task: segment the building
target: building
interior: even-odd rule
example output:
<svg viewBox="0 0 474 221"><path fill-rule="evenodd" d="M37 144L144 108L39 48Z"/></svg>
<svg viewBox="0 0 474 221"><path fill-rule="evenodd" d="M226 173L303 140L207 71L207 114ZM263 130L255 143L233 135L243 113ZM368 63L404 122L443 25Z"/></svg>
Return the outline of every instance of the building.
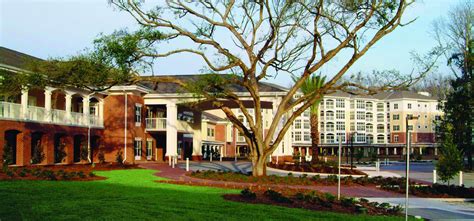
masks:
<svg viewBox="0 0 474 221"><path fill-rule="evenodd" d="M108 162L114 162L121 157L125 163L152 161L164 162L172 158L198 160L207 160L219 158L247 157L249 150L244 139L226 118L225 114L210 103L202 102L195 106L196 97L189 93L183 93L177 85L172 83L162 83L142 82L136 85L115 86L106 91L98 93L76 88L59 89L50 87L41 90L37 89L19 91L17 96L0 97L0 154L6 145L13 149L12 157L16 166L29 165L35 148L41 145L46 157L41 164L63 164L97 162L103 157ZM362 149L367 152L369 148L375 148L379 154L401 155L405 140L403 120L407 115L420 116L418 121L413 121L413 142L425 153L434 152L430 149L435 147L432 120L443 113L436 109L437 100L428 96L409 92L382 93L374 96L361 97L339 92L325 96L321 106L320 134L321 138L321 152L334 155L338 137L343 136L343 142L347 143L354 133L354 146ZM309 112L305 111L296 121L272 156L283 161L291 161L296 152L307 155L310 142L309 129ZM282 98L287 92L286 88L277 85L261 82L260 89L262 113L265 131L269 128L274 114ZM13 73L23 70L25 59L40 59L6 48L0 47L0 69ZM237 85L229 85L244 101L247 97L249 102L244 102L250 113L254 114L248 91ZM246 120L235 104L228 103L238 118L247 124ZM195 81L198 75L175 75L184 81Z"/></svg>

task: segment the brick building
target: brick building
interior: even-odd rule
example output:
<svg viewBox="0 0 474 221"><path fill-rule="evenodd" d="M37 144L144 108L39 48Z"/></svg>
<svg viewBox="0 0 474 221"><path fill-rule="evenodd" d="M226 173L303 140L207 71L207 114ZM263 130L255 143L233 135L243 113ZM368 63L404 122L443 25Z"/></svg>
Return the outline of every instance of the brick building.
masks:
<svg viewBox="0 0 474 221"><path fill-rule="evenodd" d="M13 149L12 156L15 165L30 165L34 147L41 146L46 156L42 164L63 164L93 162L98 162L101 154L107 162L115 162L119 154L125 163L149 161L165 161L171 157L179 159L208 160L210 155L228 157L246 157L249 151L243 138L226 118L223 112L214 108L212 104L202 103L198 108L188 105L197 100L193 94L183 93L179 87L172 83L160 83L156 85L149 82L143 82L137 85L123 86L115 86L106 91L97 93L81 89L73 88L60 89L49 87L40 90L36 89L19 91L17 96L0 97L0 154L6 146ZM320 127L322 148L327 149L326 153L332 153L330 148L335 147L336 136L343 135L345 140L356 130L355 144L359 147L375 147L381 154L388 153L398 155L403 154L404 133L405 127L398 121L408 114L419 115L421 120L411 126L417 131L413 140L416 144L434 147L434 134L432 120L443 113L436 109L437 101L429 96L407 92L397 92L377 95L372 97L355 97L339 92L325 97L321 109L321 122ZM273 154L283 160L290 160L295 153L306 153L310 143L309 130L309 115L306 111L294 124ZM260 83L262 114L265 130L269 128L274 112L288 89L269 83ZM40 59L6 48L0 47L0 69L14 73L22 70L25 59ZM248 92L243 88L232 85L233 91L244 99L249 98L244 104L254 114ZM189 81L195 80L199 75L178 75L174 77ZM231 106L235 114L246 124L246 120L238 108ZM384 126L378 129L379 124ZM66 157L60 157L65 153Z"/></svg>

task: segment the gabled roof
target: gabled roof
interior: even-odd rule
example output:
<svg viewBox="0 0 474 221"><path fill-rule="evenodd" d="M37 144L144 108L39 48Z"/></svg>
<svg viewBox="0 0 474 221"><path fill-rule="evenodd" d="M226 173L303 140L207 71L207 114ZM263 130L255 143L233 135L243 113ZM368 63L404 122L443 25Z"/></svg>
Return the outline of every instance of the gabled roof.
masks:
<svg viewBox="0 0 474 221"><path fill-rule="evenodd" d="M158 83L156 84L152 82L148 81L144 81L139 84L148 88L156 93L181 93L186 92L175 83ZM259 92L287 92L286 88L271 83L265 82L259 82ZM181 80L185 82L189 82L198 81L200 77L205 74L196 74L192 75L165 75L153 76L158 79L160 78L171 77ZM235 92L249 92L245 88L240 85L234 84L230 84L225 86ZM229 75L222 74L222 76L227 76Z"/></svg>
<svg viewBox="0 0 474 221"><path fill-rule="evenodd" d="M206 112L202 112L202 118L205 119L206 119L213 122L225 121L226 120L217 116Z"/></svg>
<svg viewBox="0 0 474 221"><path fill-rule="evenodd" d="M29 60L42 60L42 59L23 53L10 49L3 47L0 46L0 65L14 67L14 68L23 69L25 68L25 66Z"/></svg>
<svg viewBox="0 0 474 221"><path fill-rule="evenodd" d="M437 100L439 99L435 96L429 96L421 94L416 92L408 91L390 91L382 92L372 95L358 95L350 94L346 92L338 91L334 92L325 96L336 97L358 98L376 99L381 100L407 99L411 99L430 100Z"/></svg>

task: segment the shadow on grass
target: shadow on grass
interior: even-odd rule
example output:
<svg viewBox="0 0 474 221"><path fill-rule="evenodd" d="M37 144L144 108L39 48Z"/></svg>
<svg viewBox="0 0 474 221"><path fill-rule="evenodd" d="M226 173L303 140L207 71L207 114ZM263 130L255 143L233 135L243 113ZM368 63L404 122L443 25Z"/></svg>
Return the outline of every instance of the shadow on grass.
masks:
<svg viewBox="0 0 474 221"><path fill-rule="evenodd" d="M100 219L121 220L125 219L148 220L283 220L318 219L331 220L381 220L400 219L393 217L377 217L359 216L322 212L315 212L299 209L293 209L273 206L248 204L225 201L221 195L227 193L235 193L239 191L204 187L174 185L153 182L161 178L152 175L157 171L140 169L140 170L97 171L97 175L109 177L107 180L84 182L40 181L0 181L0 220L95 220Z"/></svg>

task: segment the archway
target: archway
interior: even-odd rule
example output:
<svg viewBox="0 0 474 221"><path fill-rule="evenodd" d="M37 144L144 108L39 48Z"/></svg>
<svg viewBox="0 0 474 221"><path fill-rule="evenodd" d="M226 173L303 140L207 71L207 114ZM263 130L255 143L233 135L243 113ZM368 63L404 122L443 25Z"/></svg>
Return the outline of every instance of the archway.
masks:
<svg viewBox="0 0 474 221"><path fill-rule="evenodd" d="M44 149L42 139L43 133L41 132L33 132L31 136L31 147L30 145L31 151L31 160L32 164L41 164L44 159Z"/></svg>
<svg viewBox="0 0 474 221"><path fill-rule="evenodd" d="M17 135L21 132L17 130L6 130L4 136L6 142L4 143L7 144L3 147L4 149L4 153L7 152L7 156L8 154L10 158L9 161L9 165L15 165L17 162ZM8 150L5 148L9 148L9 150Z"/></svg>
<svg viewBox="0 0 474 221"><path fill-rule="evenodd" d="M83 135L75 135L74 137L73 154L73 161L76 162L80 162L82 157L81 156L81 147L82 149L85 145L87 148L87 145L85 141L85 136Z"/></svg>
<svg viewBox="0 0 474 221"><path fill-rule="evenodd" d="M66 136L65 134L55 134L54 137L54 163L62 163L65 159L67 154L66 149L66 144L65 140Z"/></svg>

